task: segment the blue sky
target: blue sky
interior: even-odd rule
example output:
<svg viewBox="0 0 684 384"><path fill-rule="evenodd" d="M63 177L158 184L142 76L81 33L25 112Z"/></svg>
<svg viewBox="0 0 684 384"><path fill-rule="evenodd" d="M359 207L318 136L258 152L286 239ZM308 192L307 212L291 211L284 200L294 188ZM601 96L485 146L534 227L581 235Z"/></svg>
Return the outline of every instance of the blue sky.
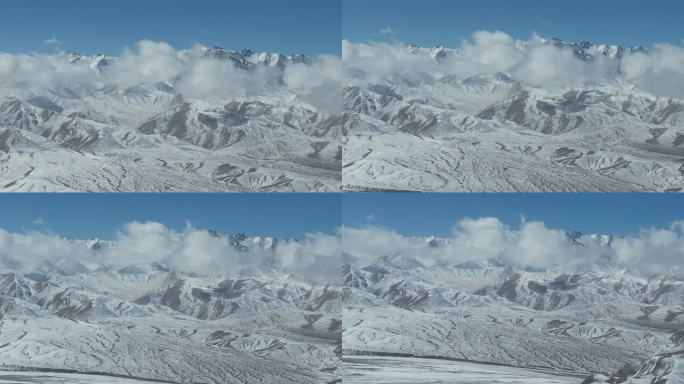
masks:
<svg viewBox="0 0 684 384"><path fill-rule="evenodd" d="M274 51L284 53L340 53L341 0L266 0L244 1L222 0L127 0L105 1L81 0L55 1L51 0L3 1L0 17L0 52L41 52L62 49L87 54L103 53L113 55L119 55L125 46L131 47L142 38L168 42L177 48L188 48L197 42L233 49L248 48L257 51ZM54 36L59 43L45 43Z"/></svg>
<svg viewBox="0 0 684 384"><path fill-rule="evenodd" d="M454 46L477 30L500 30L520 39L527 39L534 31L546 37L556 37L571 41L587 40L592 42L618 44L626 46L649 45L655 42L681 43L684 38L681 17L684 13L684 2L675 0L578 0L568 1L512 0L343 0L343 37L351 41L384 40L394 39L423 46L447 45ZM379 31L391 27L394 33L383 34Z"/></svg>
<svg viewBox="0 0 684 384"><path fill-rule="evenodd" d="M674 220L684 220L684 196L680 194L648 193L553 193L539 194L527 193L509 194L503 193L483 194L435 193L429 194L407 193L346 193L342 194L308 193L291 194L287 193L159 194L38 194L0 194L0 228L13 232L37 230L80 238L112 238L124 223L132 221L157 221L180 231L189 219L195 227L215 230L225 233L242 232L246 234L301 238L307 232L333 233L341 224L354 227L370 224L385 227L407 235L433 235L448 236L454 224L461 218L494 216L513 226L518 226L523 215L529 220L542 220L551 228L576 229L591 233L632 234L642 228L667 226Z"/></svg>
<svg viewBox="0 0 684 384"><path fill-rule="evenodd" d="M348 193L343 196L343 221L345 226L357 227L370 224L385 227L406 235L430 235L449 236L456 221L466 217L474 218L489 216L497 217L512 226L517 227L523 215L529 220L544 221L548 227L570 230L578 229L586 233L598 233L622 235L636 233L639 229L653 226L664 227L676 220L684 220L684 195L678 194L650 193L520 193L513 194L501 193L484 194L470 193L457 194L443 193L420 194L412 193Z"/></svg>
<svg viewBox="0 0 684 384"><path fill-rule="evenodd" d="M310 194L268 193L224 193L218 194L202 193L180 194L171 193L157 194L127 194L123 193L101 194L51 194L30 193L26 194L0 194L0 228L13 232L36 230L71 236L77 238L95 238L112 239L124 223L132 221L156 221L179 230L185 227L186 220L190 220L195 228L211 229L224 233L240 233L291 238L301 238L304 233L315 232L334 233L341 221L341 196L337 194L314 193Z"/></svg>

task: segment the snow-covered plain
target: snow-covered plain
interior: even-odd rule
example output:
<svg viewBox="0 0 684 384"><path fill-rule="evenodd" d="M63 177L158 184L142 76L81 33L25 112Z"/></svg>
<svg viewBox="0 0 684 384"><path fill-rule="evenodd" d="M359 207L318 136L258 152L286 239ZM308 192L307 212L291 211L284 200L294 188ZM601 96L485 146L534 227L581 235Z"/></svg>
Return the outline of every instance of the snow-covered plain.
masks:
<svg viewBox="0 0 684 384"><path fill-rule="evenodd" d="M128 378L113 377L98 375L92 375L61 373L20 372L0 371L0 383L5 384L90 384L94 383L99 384L148 384L153 383L156 381L144 380L140 380Z"/></svg>
<svg viewBox="0 0 684 384"><path fill-rule="evenodd" d="M344 382L359 384L407 384L411 383L434 384L449 384L453 383L468 384L578 384L578 377L566 376L552 372L548 373L541 370L528 369L491 365L430 359L403 357L352 356L343 358Z"/></svg>

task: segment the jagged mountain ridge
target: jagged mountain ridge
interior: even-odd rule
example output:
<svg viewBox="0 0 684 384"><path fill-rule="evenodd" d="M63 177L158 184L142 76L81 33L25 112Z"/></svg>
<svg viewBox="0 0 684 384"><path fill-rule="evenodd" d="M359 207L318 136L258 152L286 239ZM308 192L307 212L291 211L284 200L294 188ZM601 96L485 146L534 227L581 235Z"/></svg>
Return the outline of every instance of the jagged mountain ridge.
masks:
<svg viewBox="0 0 684 384"><path fill-rule="evenodd" d="M229 61L237 68L246 69L253 69L257 66L263 66L276 67L282 69L287 65L291 63L300 63L309 64L313 59L301 53L288 55L284 55L280 53L266 52L255 52L249 49L235 50L231 50L216 46L210 47L199 45L192 49L187 49L179 51L181 56L188 56L196 54L206 57ZM74 52L61 51L59 55L64 56L69 62L73 63L86 62L91 68L100 70L111 63L120 59L116 56L108 56L103 54L89 55L84 55Z"/></svg>
<svg viewBox="0 0 684 384"><path fill-rule="evenodd" d="M556 47L571 49L576 57L584 61L591 61L598 55L602 55L611 58L622 58L626 52L635 53L633 52L648 53L647 49L641 46L624 47L619 45L609 44L595 44L589 41L582 41L578 43L573 42L554 37L549 39L538 37L539 42L552 45ZM423 47L413 44L404 44L412 51L418 53L426 53L435 60L439 60L451 55L456 55L461 53L461 49L449 48L442 45L431 47ZM523 40L522 45L524 46L530 43Z"/></svg>

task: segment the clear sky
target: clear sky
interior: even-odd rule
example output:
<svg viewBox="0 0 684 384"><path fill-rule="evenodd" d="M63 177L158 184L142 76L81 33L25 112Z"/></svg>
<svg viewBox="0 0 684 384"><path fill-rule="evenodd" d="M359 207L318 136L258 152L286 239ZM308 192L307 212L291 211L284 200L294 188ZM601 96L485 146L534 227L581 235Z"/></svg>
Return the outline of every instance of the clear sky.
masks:
<svg viewBox="0 0 684 384"><path fill-rule="evenodd" d="M243 0L122 0L110 1L88 0L32 0L3 2L0 17L0 52L49 52L60 49L87 54L105 53L111 55L119 55L125 47L133 47L136 42L142 39L165 41L177 48L188 48L197 42L233 49L247 48L257 51L316 54L321 53L340 53L341 15L341 0Z"/></svg>
<svg viewBox="0 0 684 384"><path fill-rule="evenodd" d="M182 229L188 219L196 228L211 229L225 233L241 233L292 238L300 238L307 232L333 233L341 225L356 227L370 224L385 227L407 235L450 235L453 226L460 218L494 216L513 226L518 226L523 215L529 220L542 220L550 227L570 230L577 229L587 233L632 234L642 228L667 226L674 220L684 220L684 195L660 193L494 193L488 194L466 193L339 193L225 193L103 194L0 194L0 228L13 232L37 230L80 238L112 238L124 223L132 221L158 221L171 228Z"/></svg>
<svg viewBox="0 0 684 384"><path fill-rule="evenodd" d="M534 31L545 37L556 37L571 41L590 41L596 43L620 44L626 46L649 45L655 42L681 43L684 38L682 19L684 12L684 2L676 0L576 0L570 1L550 0L343 0L343 37L352 41L363 41L372 40L381 41L394 39L423 46L445 45L453 47L477 30L499 30L520 39L528 39Z"/></svg>
<svg viewBox="0 0 684 384"><path fill-rule="evenodd" d="M496 217L517 228L523 215L529 220L544 221L548 227L594 233L623 235L636 233L640 228L665 227L675 220L684 220L684 194L648 193L495 193L487 194L465 193L461 194L441 193L422 194L412 193L348 193L343 195L343 221L346 226L356 227L370 224L392 229L402 234L424 236L430 235L449 236L455 223L465 217L475 218L489 216Z"/></svg>
<svg viewBox="0 0 684 384"><path fill-rule="evenodd" d="M287 193L201 193L179 194L173 193L151 194L139 193L79 194L46 194L40 193L12 194L0 194L0 228L13 232L36 230L79 238L94 238L112 239L124 223L132 221L158 221L171 228L183 229L187 219L197 228L214 230L224 233L239 233L290 238L301 238L304 233L315 232L334 233L341 221L341 198L340 194L310 193L291 194Z"/></svg>

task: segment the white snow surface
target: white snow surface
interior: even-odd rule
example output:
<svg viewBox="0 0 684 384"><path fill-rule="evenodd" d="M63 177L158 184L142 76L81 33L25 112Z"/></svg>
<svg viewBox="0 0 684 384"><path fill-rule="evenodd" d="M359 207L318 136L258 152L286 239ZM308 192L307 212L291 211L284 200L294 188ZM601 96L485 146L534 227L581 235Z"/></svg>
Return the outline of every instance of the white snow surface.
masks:
<svg viewBox="0 0 684 384"><path fill-rule="evenodd" d="M99 375L65 373L23 372L0 371L0 383L5 384L38 384L42 383L49 384L90 384L94 383L101 384L146 384L153 383L156 381L140 380L130 378L116 377L111 377Z"/></svg>
<svg viewBox="0 0 684 384"><path fill-rule="evenodd" d="M557 372L548 373L539 369L522 369L492 365L486 365L464 362L445 361L434 359L382 357L372 356L343 357L344 382L359 384L408 384L412 383L433 384L449 384L453 383L468 384L574 384L578 382L576 377L562 375Z"/></svg>

